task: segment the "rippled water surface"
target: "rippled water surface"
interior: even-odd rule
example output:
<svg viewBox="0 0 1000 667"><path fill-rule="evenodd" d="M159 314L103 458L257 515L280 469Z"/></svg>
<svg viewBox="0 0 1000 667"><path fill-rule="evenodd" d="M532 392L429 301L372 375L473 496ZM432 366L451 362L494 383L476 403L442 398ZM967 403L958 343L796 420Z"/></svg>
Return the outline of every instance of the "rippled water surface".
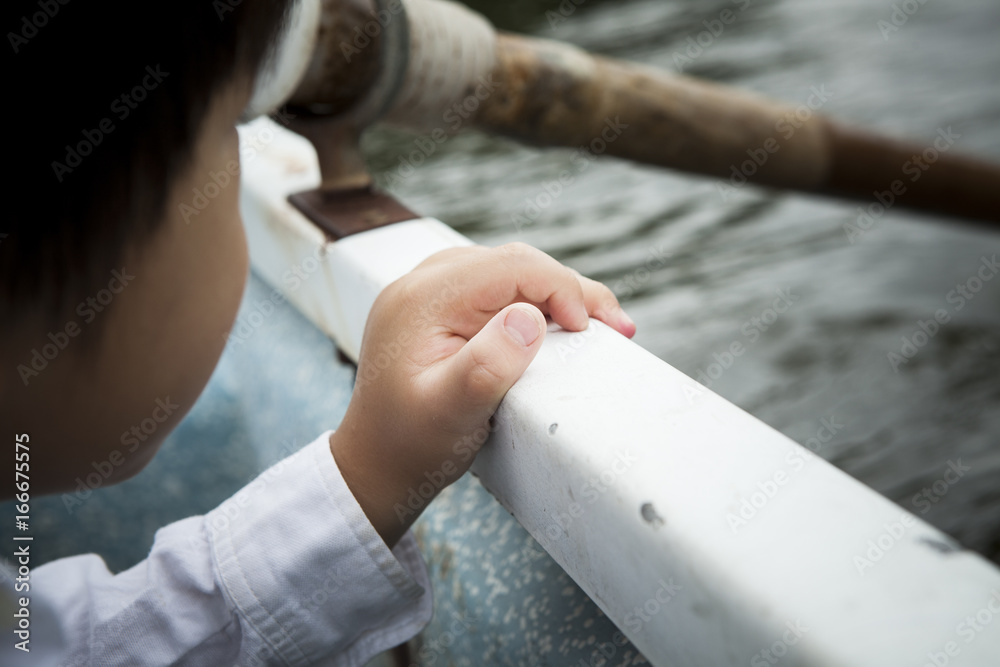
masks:
<svg viewBox="0 0 1000 667"><path fill-rule="evenodd" d="M714 181L604 158L584 169L570 160L571 150L536 150L470 132L448 140L408 178L393 181L388 188L417 211L440 218L482 244L524 240L617 290L640 327L636 341L690 376L712 372L711 388L801 443L817 435L825 422L837 431L819 452L844 470L993 559L1000 561L1000 280L986 280L969 299L952 292L1000 250L1000 233L973 228L943 217L923 217L893 208L852 244L843 225L856 222L858 205L747 187L722 198ZM559 2L471 3L503 26L564 40L604 54L673 69L750 89L796 104L807 102L813 87L824 86L831 94L822 112L928 146L942 128L959 134L955 149L1000 161L1000 4L985 0L929 0L896 30L883 35L877 21L891 19L893 3L883 0L701 0L693 2L586 0L562 22L548 21ZM413 136L382 130L367 139L368 152L382 180L413 147ZM569 168L574 181L526 227L511 221L544 191L544 185ZM908 361L894 368L889 358L941 308L949 318ZM727 7L738 15L691 63L676 57ZM724 370L710 367L736 341L747 350ZM962 465L963 475L950 486L940 482L951 465ZM790 306L773 320L770 311L781 290ZM926 487L939 493L914 499Z"/></svg>

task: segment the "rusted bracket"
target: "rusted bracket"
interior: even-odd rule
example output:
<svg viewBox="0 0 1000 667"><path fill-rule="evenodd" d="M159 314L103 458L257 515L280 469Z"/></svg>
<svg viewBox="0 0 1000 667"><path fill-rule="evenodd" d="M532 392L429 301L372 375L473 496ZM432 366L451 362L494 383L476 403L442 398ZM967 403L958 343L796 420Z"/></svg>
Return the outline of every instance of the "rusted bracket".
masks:
<svg viewBox="0 0 1000 667"><path fill-rule="evenodd" d="M370 186L348 189L317 189L291 194L287 200L300 211L304 216L323 230L331 241L379 227L420 217L387 194L376 191Z"/></svg>
<svg viewBox="0 0 1000 667"><path fill-rule="evenodd" d="M375 190L360 149L360 137L364 130L384 115L397 96L406 71L409 37L406 12L398 2L390 12L388 0L324 0L319 43L304 84L291 100L288 128L308 139L316 149L322 181L317 189L291 194L287 200L333 240L378 227L419 217L390 196ZM369 39L354 68L342 68L343 54L337 44L352 43L352 29L383 15L379 29Z"/></svg>

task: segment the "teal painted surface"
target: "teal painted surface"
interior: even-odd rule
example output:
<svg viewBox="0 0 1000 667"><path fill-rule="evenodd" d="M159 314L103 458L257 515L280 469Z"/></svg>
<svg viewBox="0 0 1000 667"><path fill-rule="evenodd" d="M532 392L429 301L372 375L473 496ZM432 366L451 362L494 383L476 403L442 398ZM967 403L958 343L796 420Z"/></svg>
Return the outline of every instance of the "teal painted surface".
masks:
<svg viewBox="0 0 1000 667"><path fill-rule="evenodd" d="M453 666L472 667L482 665L604 667L649 664L612 622L472 475L466 475L438 498L422 516L415 528L426 558L435 590L434 619L413 645L413 664L424 666ZM650 604L650 599L636 600L637 607ZM659 607L640 611L654 615ZM630 618L641 623L639 614Z"/></svg>

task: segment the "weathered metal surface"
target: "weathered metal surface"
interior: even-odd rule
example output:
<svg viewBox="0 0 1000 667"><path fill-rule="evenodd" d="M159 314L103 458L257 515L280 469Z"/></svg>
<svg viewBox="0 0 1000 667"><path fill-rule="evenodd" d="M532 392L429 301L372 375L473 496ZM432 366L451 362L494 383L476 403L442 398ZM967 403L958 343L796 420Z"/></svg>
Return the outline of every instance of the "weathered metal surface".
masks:
<svg viewBox="0 0 1000 667"><path fill-rule="evenodd" d="M308 139L316 147L321 176L320 188L326 190L342 190L368 187L372 182L360 146L360 135L363 129L358 127L347 117L337 117L306 115L299 113L287 123L287 127Z"/></svg>
<svg viewBox="0 0 1000 667"><path fill-rule="evenodd" d="M1000 221L1000 167L972 157L948 153L948 136L935 137L936 148L893 140L839 125L815 111L830 93L821 86L814 86L808 105L793 106L762 98L750 92L698 80L639 65L593 56L574 47L545 40L500 34L498 40L497 92L485 100L472 118L475 126L535 145L579 147L597 155L605 154L698 174L838 196L870 200L887 189L898 205L994 223ZM907 165L920 170L920 182L912 181ZM894 183L904 184L906 193L890 193Z"/></svg>
<svg viewBox="0 0 1000 667"><path fill-rule="evenodd" d="M389 224L415 219L416 215L393 198L381 193L375 192L369 187L347 190L326 190L316 189L290 195L288 200L304 215L327 233L329 240L334 241L347 236Z"/></svg>
<svg viewBox="0 0 1000 667"><path fill-rule="evenodd" d="M748 159L746 149L762 148L765 141L780 141L775 124L788 115L793 121L795 109L742 91L675 75L647 67L596 57L572 46L544 40L501 34L498 39L497 93L486 99L474 119L476 126L536 145L581 147L595 154L606 154L701 174L728 176L731 167ZM822 121L816 115L798 126L790 140L781 142L780 150L771 151L754 180L761 183L808 189L822 183L827 170L825 140Z"/></svg>
<svg viewBox="0 0 1000 667"><path fill-rule="evenodd" d="M344 113L358 102L372 87L382 66L382 30L364 32L365 25L377 12L374 0L322 0L315 51L297 89L289 100L290 104L303 106L320 104L324 113L335 116Z"/></svg>
<svg viewBox="0 0 1000 667"><path fill-rule="evenodd" d="M986 223L995 229L1000 220L1000 166L951 151L959 135L951 133L951 127L941 128L928 144L922 146L881 137L853 128L829 122L827 126L830 166L826 181L818 191L826 194L863 199L885 209L897 204L907 208L939 212Z"/></svg>
<svg viewBox="0 0 1000 667"><path fill-rule="evenodd" d="M244 119L252 119L259 115L274 112L291 96L298 86L299 81L316 51L317 25L324 20L320 0L300 0L292 5L281 28L274 48L267 56L253 83L253 91L243 113Z"/></svg>
<svg viewBox="0 0 1000 667"><path fill-rule="evenodd" d="M288 127L308 138L317 146L322 166L322 188L342 189L363 187L371 183L360 150L360 136L365 129L385 114L398 96L406 75L410 52L409 29L405 10L401 0L325 0L317 29L317 47L288 104Z"/></svg>
<svg viewBox="0 0 1000 667"><path fill-rule="evenodd" d="M451 117L460 118L469 114L461 106L484 98L487 90L493 88L489 77L496 67L496 34L491 24L480 15L459 4L440 0L405 0L410 40L409 59L400 92L385 120L394 124L420 130L427 130L443 127L450 132L456 130Z"/></svg>

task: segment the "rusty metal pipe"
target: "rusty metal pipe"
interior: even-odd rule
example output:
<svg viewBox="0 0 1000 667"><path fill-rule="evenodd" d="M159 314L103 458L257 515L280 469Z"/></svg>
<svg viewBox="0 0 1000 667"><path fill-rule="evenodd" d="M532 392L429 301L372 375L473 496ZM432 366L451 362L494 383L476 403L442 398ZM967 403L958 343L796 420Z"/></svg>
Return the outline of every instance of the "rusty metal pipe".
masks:
<svg viewBox="0 0 1000 667"><path fill-rule="evenodd" d="M943 130L926 145L892 140L841 125L808 109L771 101L747 92L628 63L593 56L565 45L511 35L498 36L497 93L482 103L474 123L486 130L539 146L586 146L605 132L610 118L628 126L612 141L606 141L606 153L639 162L720 178L720 186L737 186L745 182L875 202L876 196L900 206L995 223L1000 222L1000 166L950 152L954 139Z"/></svg>
<svg viewBox="0 0 1000 667"><path fill-rule="evenodd" d="M648 164L714 177L722 188L750 183L872 202L892 198L892 205L995 223L1000 222L1000 166L955 153L937 137L926 145L895 141L843 126L821 115L737 89L631 63L595 56L567 44L495 32L486 20L462 6L440 0L323 0L325 18L312 64L292 99L299 104L328 105L331 113L351 113L380 99L379 114L367 114L363 122L385 121L423 131L455 129L447 113L460 108L461 127L471 126L537 146L598 146L598 152ZM377 9L396 8L382 28L404 42L393 53L373 46L352 51L350 60L341 56L348 36L360 20L370 24ZM364 85L374 75L376 84Z"/></svg>
<svg viewBox="0 0 1000 667"><path fill-rule="evenodd" d="M749 159L747 149L763 149L767 157L753 176L758 183L807 190L821 182L827 169L824 125L816 115L801 123L794 118L795 109L746 92L679 76L673 76L649 67L597 57L568 45L511 35L498 36L497 93L484 102L474 121L481 128L535 145L552 146L588 146L603 135L607 146L601 152L645 163L711 176L728 177L732 168ZM782 139L775 125L789 114L796 125L787 127L795 134L776 151L768 152L763 143ZM608 125L618 125L610 135Z"/></svg>

